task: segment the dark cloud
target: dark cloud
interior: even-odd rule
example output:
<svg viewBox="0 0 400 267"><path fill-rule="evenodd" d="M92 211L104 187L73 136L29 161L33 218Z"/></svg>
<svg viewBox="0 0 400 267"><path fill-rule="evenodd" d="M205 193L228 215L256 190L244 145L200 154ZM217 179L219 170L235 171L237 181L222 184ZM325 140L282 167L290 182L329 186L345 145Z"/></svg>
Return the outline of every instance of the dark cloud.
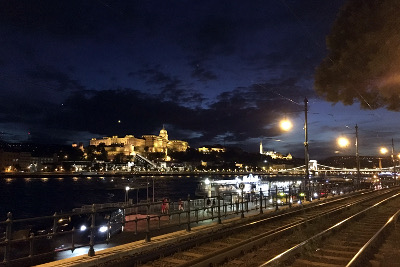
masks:
<svg viewBox="0 0 400 267"><path fill-rule="evenodd" d="M400 98L400 76L398 70L398 63L400 56L400 37L398 33L400 26L400 18L398 14L400 4L397 0L371 1L351 0L341 11L327 39L329 53L317 69L315 76L315 86L317 93L327 100L335 103L340 101L347 105L351 105L356 101L360 102L362 108L375 109L379 107L385 107L390 110L400 110L399 102Z"/></svg>
<svg viewBox="0 0 400 267"><path fill-rule="evenodd" d="M157 133L164 123L172 137L188 141L194 147L208 143L250 144L255 151L261 138L282 139L281 148L294 151L293 144L298 144L301 151L303 137L282 135L276 124L285 113L298 118L304 114L303 97L314 98L316 93L311 89L313 73L324 52L324 38L339 6L345 0L319 1L269 1L257 0L248 2L236 0L204 1L90 1L17 1L0 1L0 32L3 37L0 41L0 64L2 68L0 75L0 96L7 101L0 102L0 122L3 132L12 132L8 126L13 123L18 126L14 131L25 137L27 130L31 132L30 140L56 142L87 141L92 137L133 134L139 137L143 134ZM328 123L321 118L317 121L324 126ZM367 102L372 97L363 95ZM324 146L311 146L313 150ZM356 71L345 69L349 74ZM338 62L344 57L336 56ZM334 127L325 129L338 131ZM339 75L339 81L346 80ZM12 138L17 139L17 133Z"/></svg>
<svg viewBox="0 0 400 267"><path fill-rule="evenodd" d="M192 73L191 74L192 77L197 79L197 80L205 82L211 80L215 80L217 79L217 75L212 72L211 70L206 70L208 69L204 68L202 62L198 61L192 61L190 64L193 69Z"/></svg>
<svg viewBox="0 0 400 267"><path fill-rule="evenodd" d="M181 80L176 77L170 75L160 70L161 67L158 65L152 68L148 68L134 72L128 73L128 76L134 77L138 77L144 80L146 84L154 86L152 90L156 92L158 98L163 101L171 101L180 104L184 106L190 106L195 107L201 105L205 98L201 93L191 90L190 85L185 85Z"/></svg>
<svg viewBox="0 0 400 267"><path fill-rule="evenodd" d="M127 74L130 76L138 76L146 81L147 84L158 84L162 85L166 84L173 83L174 78L168 75L160 70L160 65L158 65L151 68L148 68L140 70L136 72L131 72Z"/></svg>
<svg viewBox="0 0 400 267"><path fill-rule="evenodd" d="M47 87L51 87L55 90L59 91L76 90L81 90L86 89L76 80L72 79L65 73L58 71L53 67L38 67L33 70L27 70L26 73L34 82L41 82L45 83Z"/></svg>
<svg viewBox="0 0 400 267"><path fill-rule="evenodd" d="M166 100L155 95L145 94L140 91L129 89L107 90L102 91L84 90L72 92L63 105L37 103L25 105L30 102L18 98L11 100L7 106L3 104L2 110L9 114L14 114L14 117L8 117L0 122L22 122L32 129L39 129L49 135L56 136L60 130L67 132L84 132L102 136L133 134L137 136L153 133L164 124L168 124L172 128L188 134L184 139L195 144L204 143L225 135L228 142L239 142L251 138L256 138L270 134L279 134L276 130L265 130L266 126L276 121L277 115L281 113L283 102L288 111L298 112L300 108L296 104L289 105L287 100L279 96L267 98L269 92L260 90L255 85L248 88L239 88L233 91L221 94L215 102L208 108L182 106L180 102L185 96L189 102L191 98L202 97L197 95L189 95L187 91L175 91L175 93L184 95ZM35 131L35 138L44 137L39 132ZM55 141L55 137L47 139ZM283 87L281 93L285 95ZM20 102L19 106L13 105Z"/></svg>
<svg viewBox="0 0 400 267"><path fill-rule="evenodd" d="M98 13L99 9L88 2L78 4L79 1L70 1L66 2L62 1L49 1L51 0L35 1L23 0L21 1L1 1L0 8L0 21L4 24L10 25L28 32L33 30L40 31L46 31L59 36L84 35L98 30L98 22L91 19L94 13Z"/></svg>

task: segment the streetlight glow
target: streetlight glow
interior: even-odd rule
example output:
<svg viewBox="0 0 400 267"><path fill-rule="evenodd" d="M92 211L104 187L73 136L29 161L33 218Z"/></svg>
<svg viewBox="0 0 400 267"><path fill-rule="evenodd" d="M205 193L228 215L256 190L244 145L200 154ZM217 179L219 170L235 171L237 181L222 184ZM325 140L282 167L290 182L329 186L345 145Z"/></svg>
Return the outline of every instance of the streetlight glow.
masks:
<svg viewBox="0 0 400 267"><path fill-rule="evenodd" d="M380 153L383 154L384 154L388 153L388 149L385 147L381 147L380 149Z"/></svg>
<svg viewBox="0 0 400 267"><path fill-rule="evenodd" d="M337 142L340 147L347 147L349 145L349 141L348 139L344 137L339 137L341 138L338 138Z"/></svg>
<svg viewBox="0 0 400 267"><path fill-rule="evenodd" d="M285 131L289 131L292 127L293 126L291 122L292 121L290 121L286 119L285 119L281 121L280 124L280 128Z"/></svg>

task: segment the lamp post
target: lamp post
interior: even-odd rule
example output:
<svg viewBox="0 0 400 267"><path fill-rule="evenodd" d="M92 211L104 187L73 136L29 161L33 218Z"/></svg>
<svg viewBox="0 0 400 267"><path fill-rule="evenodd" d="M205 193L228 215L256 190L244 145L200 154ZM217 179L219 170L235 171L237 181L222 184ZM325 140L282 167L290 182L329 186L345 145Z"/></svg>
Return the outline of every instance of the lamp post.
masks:
<svg viewBox="0 0 400 267"><path fill-rule="evenodd" d="M305 139L304 143L305 163L305 174L304 189L306 189L307 185L309 182L309 154L308 133L308 122L307 118L308 108L308 100L305 96L304 103L304 108L305 120L304 125ZM285 118L284 120L280 122L280 126L282 130L287 131L291 129L292 128L292 124L290 121Z"/></svg>
<svg viewBox="0 0 400 267"><path fill-rule="evenodd" d="M355 127L356 135L356 140L355 144L356 150L356 158L357 176L357 182L356 184L358 188L361 184L361 181L360 166L359 152L358 139L358 127L357 123Z"/></svg>
<svg viewBox="0 0 400 267"><path fill-rule="evenodd" d="M382 147L379 149L380 153L380 154L384 155L389 152L388 151L388 149L386 147ZM383 168L382 163L382 158L379 158L379 169L381 169L381 172Z"/></svg>
<svg viewBox="0 0 400 267"><path fill-rule="evenodd" d="M153 186L152 191L153 189L152 196L152 201L154 204L155 200L155 192L154 181L155 177L154 176L152 177L153 181Z"/></svg>
<svg viewBox="0 0 400 267"><path fill-rule="evenodd" d="M355 128L355 141L356 159L356 163L357 177L355 182L356 184L356 186L358 189L361 183L360 165L359 152L359 148L358 143L359 145L358 136L358 126L356 123ZM343 148L348 146L350 142L349 141L346 137L339 137L337 140L338 145Z"/></svg>
<svg viewBox="0 0 400 267"><path fill-rule="evenodd" d="M128 187L127 185L125 188L125 204L128 204L129 198L128 197L128 193L130 189L129 185Z"/></svg>
<svg viewBox="0 0 400 267"><path fill-rule="evenodd" d="M393 165L393 171L394 185L398 184L396 182L396 164L394 152L394 142L392 137L392 156L391 154Z"/></svg>

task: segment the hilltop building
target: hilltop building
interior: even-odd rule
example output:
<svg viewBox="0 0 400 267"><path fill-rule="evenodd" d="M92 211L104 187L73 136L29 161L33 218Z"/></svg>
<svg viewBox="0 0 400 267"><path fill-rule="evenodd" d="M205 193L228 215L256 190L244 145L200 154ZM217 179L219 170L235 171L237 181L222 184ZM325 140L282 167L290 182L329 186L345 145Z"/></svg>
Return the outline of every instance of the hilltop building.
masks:
<svg viewBox="0 0 400 267"><path fill-rule="evenodd" d="M167 130L163 127L160 131L159 135L143 135L142 138L137 138L132 135L127 135L124 137L113 136L111 137L104 137L101 139L92 138L90 141L90 145L94 146L98 146L101 144L105 144L105 149L108 153L109 158L114 158L118 154L122 154L126 156L133 155L136 153L154 153L158 152L167 154L168 151L178 152L182 152L186 151L189 146L186 141L176 140L169 140Z"/></svg>
<svg viewBox="0 0 400 267"><path fill-rule="evenodd" d="M264 151L262 141L260 141L260 154L267 155L265 156L269 156L273 159L278 159L291 160L293 159L291 154L290 153L286 155L286 156L280 153L273 151Z"/></svg>
<svg viewBox="0 0 400 267"><path fill-rule="evenodd" d="M207 146L199 147L198 150L201 153L206 154L210 154L211 152L222 153L226 152L226 148L221 146L222 145L215 145L213 146Z"/></svg>

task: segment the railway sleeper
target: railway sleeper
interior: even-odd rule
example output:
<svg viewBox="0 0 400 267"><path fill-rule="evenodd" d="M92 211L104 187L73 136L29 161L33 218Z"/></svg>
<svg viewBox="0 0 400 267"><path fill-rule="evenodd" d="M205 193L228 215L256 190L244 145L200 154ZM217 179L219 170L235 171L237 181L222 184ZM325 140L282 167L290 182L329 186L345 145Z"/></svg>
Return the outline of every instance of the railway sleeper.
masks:
<svg viewBox="0 0 400 267"><path fill-rule="evenodd" d="M307 260L314 262L323 263L333 263L337 264L346 265L348 262L352 257L344 257L328 255L310 254L307 258Z"/></svg>
<svg viewBox="0 0 400 267"><path fill-rule="evenodd" d="M290 266L295 267L302 267L306 266L311 267L343 267L343 265L334 264L328 263L322 263L310 261L308 260L298 259Z"/></svg>
<svg viewBox="0 0 400 267"><path fill-rule="evenodd" d="M323 255L329 255L339 257L350 257L350 258L354 256L354 252L358 251L356 250L358 249L354 249L354 251L348 251L348 249L344 250L327 249L323 248L322 249L318 249L318 252Z"/></svg>
<svg viewBox="0 0 400 267"><path fill-rule="evenodd" d="M330 244L323 247L325 248L323 249L332 250L338 251L342 252L342 251L351 253L353 252L357 252L359 249L355 247L343 246L344 245L334 244Z"/></svg>

